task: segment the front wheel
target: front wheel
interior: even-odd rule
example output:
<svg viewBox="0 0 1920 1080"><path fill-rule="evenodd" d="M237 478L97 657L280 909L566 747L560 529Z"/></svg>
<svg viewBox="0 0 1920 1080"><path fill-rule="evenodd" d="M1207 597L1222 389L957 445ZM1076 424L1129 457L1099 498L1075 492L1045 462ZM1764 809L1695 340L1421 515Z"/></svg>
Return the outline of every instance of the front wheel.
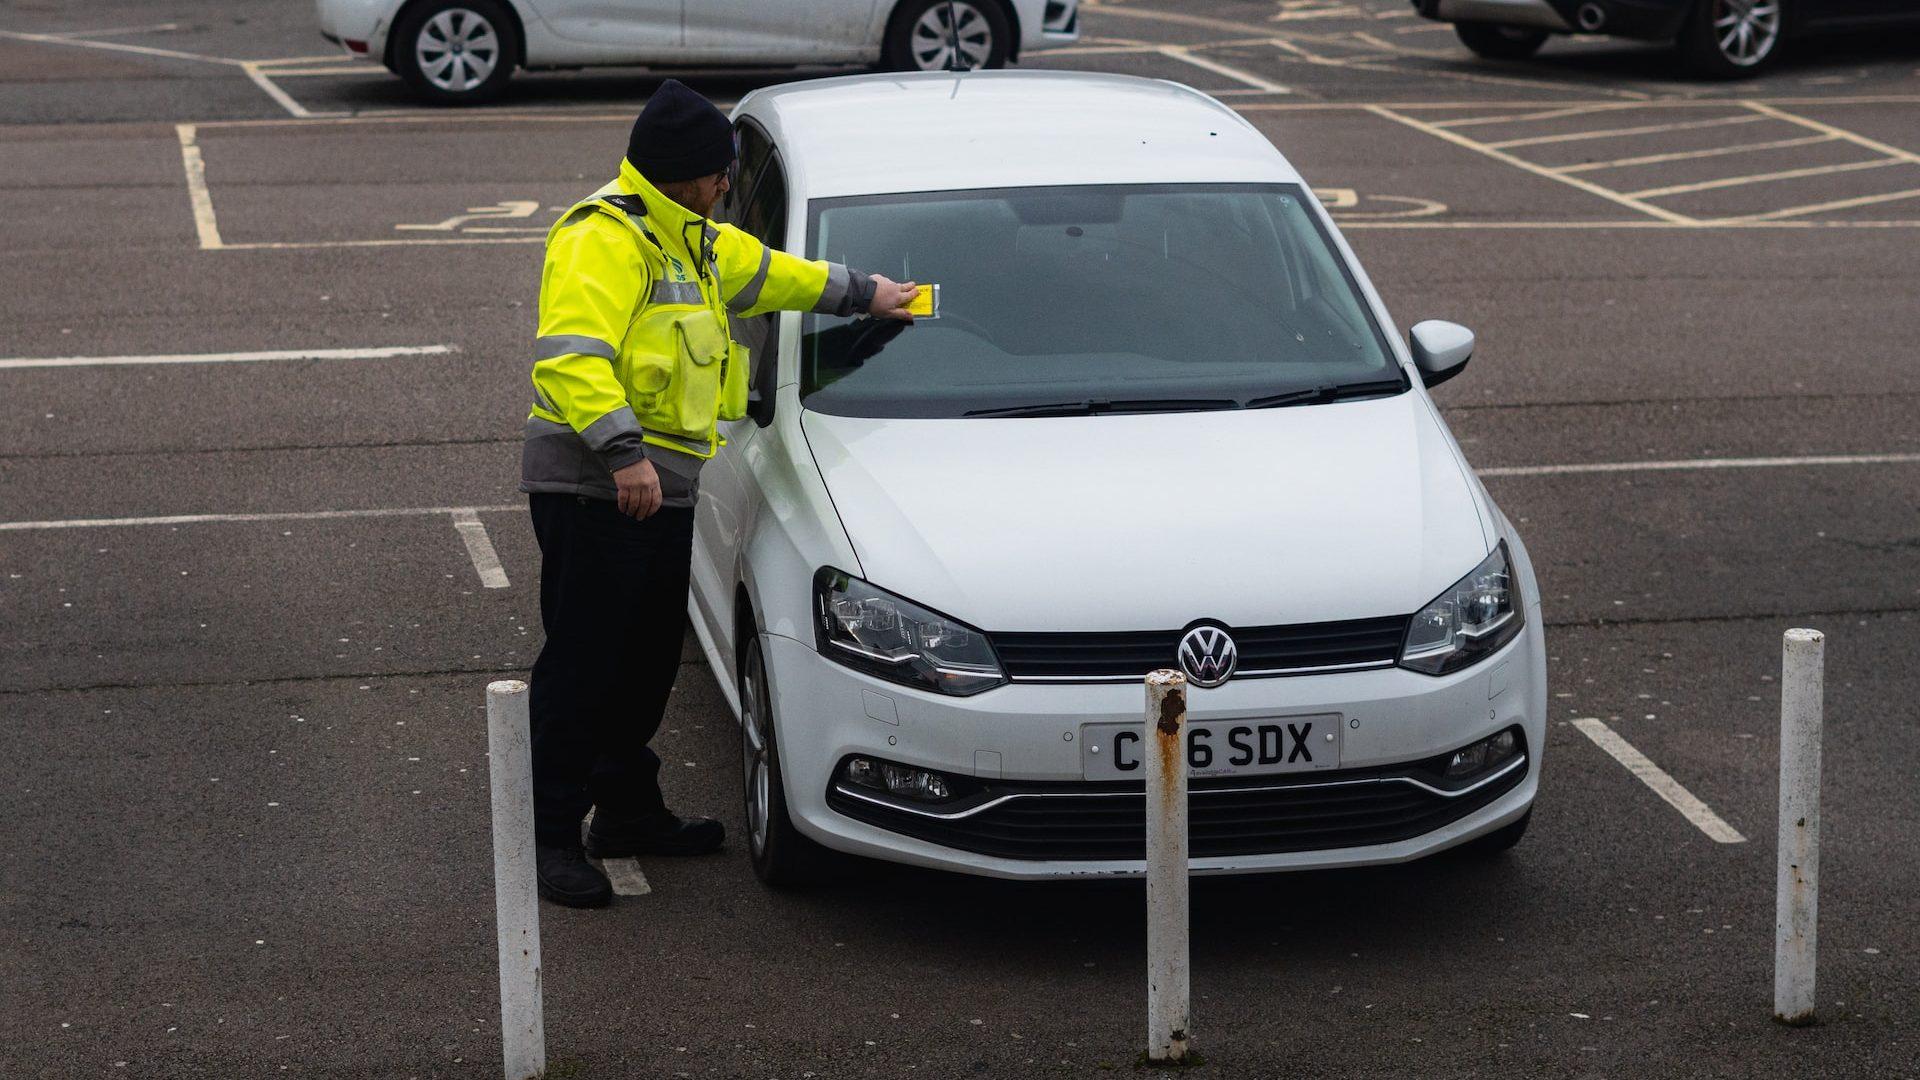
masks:
<svg viewBox="0 0 1920 1080"><path fill-rule="evenodd" d="M1779 52L1784 22L1784 0L1699 0L1688 16L1676 45L1682 60L1693 72L1715 78L1736 78L1754 75L1772 63Z"/></svg>
<svg viewBox="0 0 1920 1080"><path fill-rule="evenodd" d="M1453 25L1459 40L1477 55L1487 58L1517 60L1529 58L1541 48L1549 36L1549 32L1488 23L1462 22Z"/></svg>
<svg viewBox="0 0 1920 1080"><path fill-rule="evenodd" d="M1004 67L1012 50L1012 29L1004 12L997 0L902 0L890 21L883 47L883 66L895 71L932 71ZM956 43L958 48L958 62L954 61Z"/></svg>
<svg viewBox="0 0 1920 1080"><path fill-rule="evenodd" d="M748 641L743 657L740 681L742 765L749 854L755 874L766 884L778 887L808 883L818 875L826 851L799 832L788 813L784 778L774 730L771 693L761 644L757 636Z"/></svg>
<svg viewBox="0 0 1920 1080"><path fill-rule="evenodd" d="M408 9L393 29L392 66L414 92L432 103L454 105L482 103L498 96L510 78L519 51L513 18L497 0L427 0Z"/></svg>

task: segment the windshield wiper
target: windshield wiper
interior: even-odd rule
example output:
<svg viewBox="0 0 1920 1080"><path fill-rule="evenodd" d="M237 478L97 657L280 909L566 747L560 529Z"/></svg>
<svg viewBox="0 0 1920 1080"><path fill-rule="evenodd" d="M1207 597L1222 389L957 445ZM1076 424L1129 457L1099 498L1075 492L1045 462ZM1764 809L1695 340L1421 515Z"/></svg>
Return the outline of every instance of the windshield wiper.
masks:
<svg viewBox="0 0 1920 1080"><path fill-rule="evenodd" d="M1396 377L1391 379L1374 380L1343 384L1327 384L1248 399L1242 407L1248 409L1257 409L1306 404L1315 404L1339 400L1399 393L1407 388L1404 379Z"/></svg>
<svg viewBox="0 0 1920 1080"><path fill-rule="evenodd" d="M969 410L961 415L968 417L1069 416L1096 414L1219 410L1236 408L1240 403L1230 398L1161 399L1085 399L1078 401Z"/></svg>

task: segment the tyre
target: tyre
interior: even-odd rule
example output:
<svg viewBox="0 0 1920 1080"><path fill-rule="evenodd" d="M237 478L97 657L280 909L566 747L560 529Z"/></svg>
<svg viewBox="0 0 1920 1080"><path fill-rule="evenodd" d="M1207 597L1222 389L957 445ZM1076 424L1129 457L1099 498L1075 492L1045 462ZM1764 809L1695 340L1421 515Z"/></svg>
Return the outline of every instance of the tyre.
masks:
<svg viewBox="0 0 1920 1080"><path fill-rule="evenodd" d="M743 654L740 682L742 766L749 856L756 875L766 884L777 887L799 885L816 879L826 858L826 850L800 833L788 814L783 772L775 736L769 683L760 640L757 635L749 641Z"/></svg>
<svg viewBox="0 0 1920 1080"><path fill-rule="evenodd" d="M957 24L960 66L968 69L1003 68L1012 52L1012 27L1003 7L995 0L902 0L890 21L883 46L883 66L895 71L938 71L953 68L953 26Z"/></svg>
<svg viewBox="0 0 1920 1080"><path fill-rule="evenodd" d="M1714 78L1737 78L1751 76L1769 67L1780 51L1785 23L1784 0L1698 0L1688 15L1676 45L1683 64L1695 73Z"/></svg>
<svg viewBox="0 0 1920 1080"><path fill-rule="evenodd" d="M457 105L484 103L497 97L510 78L520 50L517 27L510 12L497 0L422 0L407 9L394 27L391 49L392 67L418 96L434 104Z"/></svg>
<svg viewBox="0 0 1920 1080"><path fill-rule="evenodd" d="M1521 818L1492 832L1468 842L1459 849L1462 854L1472 857L1488 857L1507 851L1517 845L1527 830L1532 812L1530 807Z"/></svg>
<svg viewBox="0 0 1920 1080"><path fill-rule="evenodd" d="M1545 31L1488 23L1460 22L1453 25L1459 40L1478 56L1495 59L1518 60L1531 57L1540 49L1550 35Z"/></svg>

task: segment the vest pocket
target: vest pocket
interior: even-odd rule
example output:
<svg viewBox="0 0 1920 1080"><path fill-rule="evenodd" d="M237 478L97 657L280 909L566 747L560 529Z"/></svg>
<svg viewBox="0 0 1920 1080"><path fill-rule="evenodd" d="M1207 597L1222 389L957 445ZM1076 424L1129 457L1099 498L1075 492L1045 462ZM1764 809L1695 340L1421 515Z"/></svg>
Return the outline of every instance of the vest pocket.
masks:
<svg viewBox="0 0 1920 1080"><path fill-rule="evenodd" d="M659 418L664 428L676 434L705 439L712 434L720 402L723 372L729 365L725 363L729 344L728 337L717 316L708 308L675 316L673 326L676 353L674 370L659 403Z"/></svg>
<svg viewBox="0 0 1920 1080"><path fill-rule="evenodd" d="M719 406L719 420L739 420L746 416L748 398L751 354L748 348L730 340Z"/></svg>

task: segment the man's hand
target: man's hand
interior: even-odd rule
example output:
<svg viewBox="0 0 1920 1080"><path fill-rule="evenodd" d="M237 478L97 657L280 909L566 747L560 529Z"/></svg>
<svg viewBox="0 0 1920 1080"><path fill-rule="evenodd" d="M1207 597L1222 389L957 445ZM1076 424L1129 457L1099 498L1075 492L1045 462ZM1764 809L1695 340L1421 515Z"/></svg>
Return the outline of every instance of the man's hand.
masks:
<svg viewBox="0 0 1920 1080"><path fill-rule="evenodd" d="M638 520L645 519L661 507L662 495L656 469L650 461L643 460L618 470L613 474L617 489L617 505L620 512Z"/></svg>
<svg viewBox="0 0 1920 1080"><path fill-rule="evenodd" d="M897 319L911 323L915 319L906 307L919 294L919 287L913 282L898 283L876 273L872 278L875 285L875 293L868 312L872 317Z"/></svg>

